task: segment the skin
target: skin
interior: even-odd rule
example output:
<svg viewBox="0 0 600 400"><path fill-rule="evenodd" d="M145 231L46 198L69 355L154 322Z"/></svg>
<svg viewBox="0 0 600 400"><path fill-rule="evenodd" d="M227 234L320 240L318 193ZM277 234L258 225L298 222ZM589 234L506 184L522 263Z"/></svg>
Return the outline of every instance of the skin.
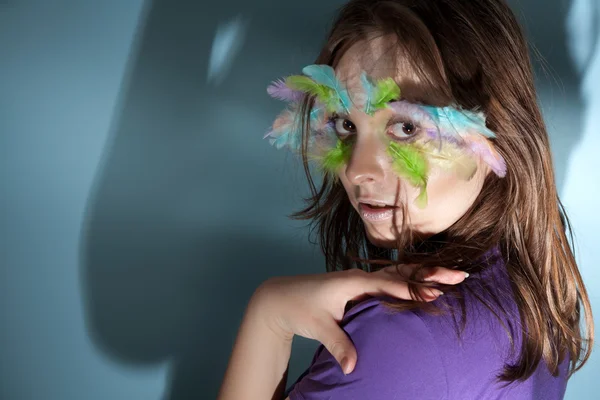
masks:
<svg viewBox="0 0 600 400"><path fill-rule="evenodd" d="M400 63L395 63L395 58L389 50L390 38L380 37L371 40L357 43L344 54L336 68L336 72L341 82L346 85L354 104L346 118L341 118L336 122L343 135L355 135L352 154L348 163L339 170L338 175L354 208L360 214L358 197L368 197L377 199L387 204L401 205L406 204L408 208L408 226L418 237L425 238L445 230L457 221L471 206L481 191L485 178L492 170L478 158L476 174L468 182L435 166L431 167L427 186L428 202L426 208L420 209L412 201L418 196L420 189L412 185L393 171L392 160L387 151L389 141L408 137L401 125L386 127L393 114L391 109L378 110L371 116L363 112L362 89L360 81L360 73L364 70L373 78L378 79L393 76L400 87L418 85L419 81L415 72L410 66L410 59L400 56ZM370 242L377 246L387 248L395 247L395 238L392 218L382 221L370 221L363 218L367 236ZM401 209L396 210L395 219L397 225L401 227L402 219Z"/></svg>

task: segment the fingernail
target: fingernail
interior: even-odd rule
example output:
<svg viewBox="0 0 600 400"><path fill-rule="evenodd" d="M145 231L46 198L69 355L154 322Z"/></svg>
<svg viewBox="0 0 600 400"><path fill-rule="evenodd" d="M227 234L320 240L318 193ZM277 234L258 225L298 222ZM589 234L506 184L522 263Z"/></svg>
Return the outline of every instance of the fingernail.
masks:
<svg viewBox="0 0 600 400"><path fill-rule="evenodd" d="M465 279L469 277L471 275L467 272L464 272L465 276Z"/></svg>
<svg viewBox="0 0 600 400"><path fill-rule="evenodd" d="M349 361L347 357L344 357L341 362L342 370L345 375L346 375L350 372L348 370L349 368L349 364L348 366Z"/></svg>
<svg viewBox="0 0 600 400"><path fill-rule="evenodd" d="M433 289L433 292L438 296L442 296L444 293L441 291L437 289Z"/></svg>

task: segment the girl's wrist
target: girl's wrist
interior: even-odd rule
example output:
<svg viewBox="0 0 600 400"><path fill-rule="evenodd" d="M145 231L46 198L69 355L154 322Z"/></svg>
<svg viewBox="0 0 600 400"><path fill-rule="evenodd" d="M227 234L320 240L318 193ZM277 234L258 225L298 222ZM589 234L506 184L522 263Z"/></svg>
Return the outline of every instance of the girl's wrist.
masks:
<svg viewBox="0 0 600 400"><path fill-rule="evenodd" d="M254 319L269 329L273 334L275 339L285 343L292 342L294 336L293 332L285 328L285 324L283 316L278 311L276 297L273 292L269 290L270 281L266 281L257 289L251 298L246 311L248 317Z"/></svg>

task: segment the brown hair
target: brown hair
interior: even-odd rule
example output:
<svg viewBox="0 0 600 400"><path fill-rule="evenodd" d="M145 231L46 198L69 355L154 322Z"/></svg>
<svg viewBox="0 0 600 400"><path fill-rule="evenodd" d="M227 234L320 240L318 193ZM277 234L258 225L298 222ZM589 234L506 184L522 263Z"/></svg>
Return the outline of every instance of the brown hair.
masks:
<svg viewBox="0 0 600 400"><path fill-rule="evenodd" d="M316 63L335 66L348 48L375 35L394 37L401 54L408 54L420 78L418 87L408 93L409 100L438 105L454 104L467 109L481 108L487 116L487 126L496 133L495 145L508 164L508 174L502 179L491 173L487 176L480 194L470 209L454 224L443 232L416 245L404 220L401 229L395 228L399 239L395 250L378 248L368 241L362 221L352 206L341 183L325 175L318 191L312 178L306 153L309 111L313 100L304 99L302 163L312 192L305 208L291 215L295 219L309 220L318 232L328 271L358 268L371 272L383 263L417 263L424 267L435 265L475 272L486 267L476 261L490 248L499 245L507 270L523 327L523 340L517 365L507 365L497 378L502 381L524 380L531 376L543 357L553 375L558 375L558 365L569 356L570 376L582 367L590 356L594 334L590 303L567 238L572 229L557 194L547 131L537 103L531 63L523 33L508 5L502 0L352 0L340 10ZM415 300L395 304L396 309L431 308L431 303L422 303L414 273L408 281ZM584 338L579 326L581 305L584 310L588 339Z"/></svg>

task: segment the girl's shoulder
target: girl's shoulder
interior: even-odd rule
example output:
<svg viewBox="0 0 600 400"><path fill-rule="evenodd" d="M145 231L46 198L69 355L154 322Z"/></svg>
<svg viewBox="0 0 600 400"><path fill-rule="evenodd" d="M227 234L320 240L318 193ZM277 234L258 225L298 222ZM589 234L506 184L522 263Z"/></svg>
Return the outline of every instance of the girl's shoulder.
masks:
<svg viewBox="0 0 600 400"><path fill-rule="evenodd" d="M461 324L461 313L438 315L429 314L420 310L396 311L385 305L399 300L386 296L370 298L349 309L341 324L353 341L364 364L375 371L369 379L379 379L381 374L382 386L394 386L393 381L405 385L404 377L400 378L397 372L411 370L408 374L408 382L437 382L431 389L432 398L445 398L439 395L445 392L448 399L469 398L530 398L535 394L543 394L544 399L560 399L566 387L566 363L561 364L561 374L555 378L550 374L543 360L534 374L525 382L515 382L505 387L495 379L507 365L515 363L518 359L522 339L520 322L514 301L500 289L498 297L505 296L498 301L507 312L496 318L497 309L493 311L482 305L476 296L465 295L466 317L464 330L460 332ZM388 372L381 370L383 364L392 369ZM447 301L442 297L436 301ZM429 398L417 396L413 398Z"/></svg>
<svg viewBox="0 0 600 400"><path fill-rule="evenodd" d="M290 394L290 399L329 399L354 398L385 399L392 398L402 392L405 398L440 399L440 394L447 393L447 381L438 377L446 375L435 342L426 325L416 314L408 312L389 313L383 303L386 297L374 297L366 299L355 305L344 315L341 325L355 346L358 358L354 371L348 375L344 374L337 362L323 345L318 347L310 367L296 384Z"/></svg>

